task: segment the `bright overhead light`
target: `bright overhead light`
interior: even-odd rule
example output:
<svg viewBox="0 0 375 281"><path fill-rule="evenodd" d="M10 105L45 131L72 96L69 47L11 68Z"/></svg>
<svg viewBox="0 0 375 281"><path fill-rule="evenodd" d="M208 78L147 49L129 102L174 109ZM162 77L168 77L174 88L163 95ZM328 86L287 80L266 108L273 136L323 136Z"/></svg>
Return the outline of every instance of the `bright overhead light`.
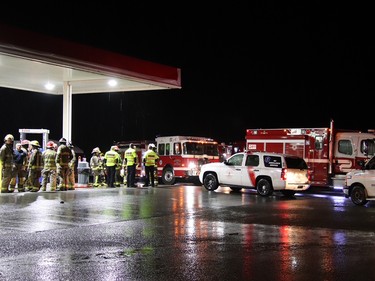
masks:
<svg viewBox="0 0 375 281"><path fill-rule="evenodd" d="M55 85L49 82L45 84L45 88L48 90L53 90L55 87Z"/></svg>
<svg viewBox="0 0 375 281"><path fill-rule="evenodd" d="M112 87L116 86L117 85L117 81L113 79L112 79L108 81L108 85Z"/></svg>

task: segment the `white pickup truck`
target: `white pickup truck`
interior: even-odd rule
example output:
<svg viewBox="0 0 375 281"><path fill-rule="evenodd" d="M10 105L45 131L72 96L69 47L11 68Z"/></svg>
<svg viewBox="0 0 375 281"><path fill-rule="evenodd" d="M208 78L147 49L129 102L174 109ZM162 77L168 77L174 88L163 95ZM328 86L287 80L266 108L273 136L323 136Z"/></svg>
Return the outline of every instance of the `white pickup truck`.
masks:
<svg viewBox="0 0 375 281"><path fill-rule="evenodd" d="M352 202L357 205L367 205L368 201L375 200L375 156L374 156L366 162L361 162L362 169L353 170L346 174L345 184L343 188L344 193L346 198L351 198Z"/></svg>

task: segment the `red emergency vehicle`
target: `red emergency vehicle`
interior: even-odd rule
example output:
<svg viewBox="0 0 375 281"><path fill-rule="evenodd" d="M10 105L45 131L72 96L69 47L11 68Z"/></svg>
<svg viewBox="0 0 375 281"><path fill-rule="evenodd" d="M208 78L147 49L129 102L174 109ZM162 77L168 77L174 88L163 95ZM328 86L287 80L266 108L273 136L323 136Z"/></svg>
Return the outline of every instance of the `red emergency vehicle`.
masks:
<svg viewBox="0 0 375 281"><path fill-rule="evenodd" d="M199 176L200 168L203 164L211 162L220 162L219 155L218 143L211 138L191 136L164 136L155 138L158 153L160 158L158 164L158 176L164 184L174 184L177 177L188 181L197 182L199 181L198 176Z"/></svg>
<svg viewBox="0 0 375 281"><path fill-rule="evenodd" d="M312 173L312 186L318 186L336 188L342 188L344 183L346 173L353 169L359 169L358 161L367 159L374 155L375 149L375 135L373 129L366 132L351 130L339 130L334 128L334 121L332 120L329 128L295 128L261 129L246 129L246 150L285 153L299 156L305 159Z"/></svg>
<svg viewBox="0 0 375 281"><path fill-rule="evenodd" d="M239 140L241 141L237 141L228 143L220 143L219 145L219 149L220 161L223 161L227 159L231 156L236 153L243 152L246 150L246 141L244 140Z"/></svg>
<svg viewBox="0 0 375 281"><path fill-rule="evenodd" d="M122 157L131 142L136 146L136 151L138 155L138 161L139 165L137 166L136 175L137 180L142 181L144 176L144 169L142 163L143 156L148 148L148 144L153 143L156 145L159 156L158 167L158 178L163 184L172 185L174 184L177 178L182 179L188 182L199 182L199 178L198 178L201 165L211 162L220 162L218 143L211 138L191 136L164 136L156 137L154 141L150 140L143 140L125 141L117 142L116 144L120 149Z"/></svg>

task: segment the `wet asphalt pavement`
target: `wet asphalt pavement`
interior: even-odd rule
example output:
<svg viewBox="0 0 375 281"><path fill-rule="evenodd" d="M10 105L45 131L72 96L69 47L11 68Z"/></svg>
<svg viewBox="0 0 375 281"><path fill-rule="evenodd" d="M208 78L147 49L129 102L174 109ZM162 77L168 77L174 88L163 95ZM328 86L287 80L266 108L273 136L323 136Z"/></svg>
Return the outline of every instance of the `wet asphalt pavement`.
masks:
<svg viewBox="0 0 375 281"><path fill-rule="evenodd" d="M316 193L296 194L295 198L289 199L277 194L267 198L260 197L252 191L232 192L227 188L220 188L214 192L208 192L201 186L180 185L153 188L78 188L74 191L0 194L0 280L173 280L373 280L375 275L375 201L363 207L355 206L340 193Z"/></svg>

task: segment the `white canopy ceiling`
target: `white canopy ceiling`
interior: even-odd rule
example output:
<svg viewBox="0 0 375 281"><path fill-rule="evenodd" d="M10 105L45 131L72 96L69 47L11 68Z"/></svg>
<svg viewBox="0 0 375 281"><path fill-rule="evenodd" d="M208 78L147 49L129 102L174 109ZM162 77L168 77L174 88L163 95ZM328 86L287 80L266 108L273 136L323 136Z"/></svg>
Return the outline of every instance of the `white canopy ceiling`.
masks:
<svg viewBox="0 0 375 281"><path fill-rule="evenodd" d="M71 140L71 95L78 94L100 93L173 89L181 89L181 72L179 68L164 65L146 61L96 48L46 36L41 34L23 30L0 24L0 87L10 88L39 93L44 93L64 96L63 115L63 136Z"/></svg>

